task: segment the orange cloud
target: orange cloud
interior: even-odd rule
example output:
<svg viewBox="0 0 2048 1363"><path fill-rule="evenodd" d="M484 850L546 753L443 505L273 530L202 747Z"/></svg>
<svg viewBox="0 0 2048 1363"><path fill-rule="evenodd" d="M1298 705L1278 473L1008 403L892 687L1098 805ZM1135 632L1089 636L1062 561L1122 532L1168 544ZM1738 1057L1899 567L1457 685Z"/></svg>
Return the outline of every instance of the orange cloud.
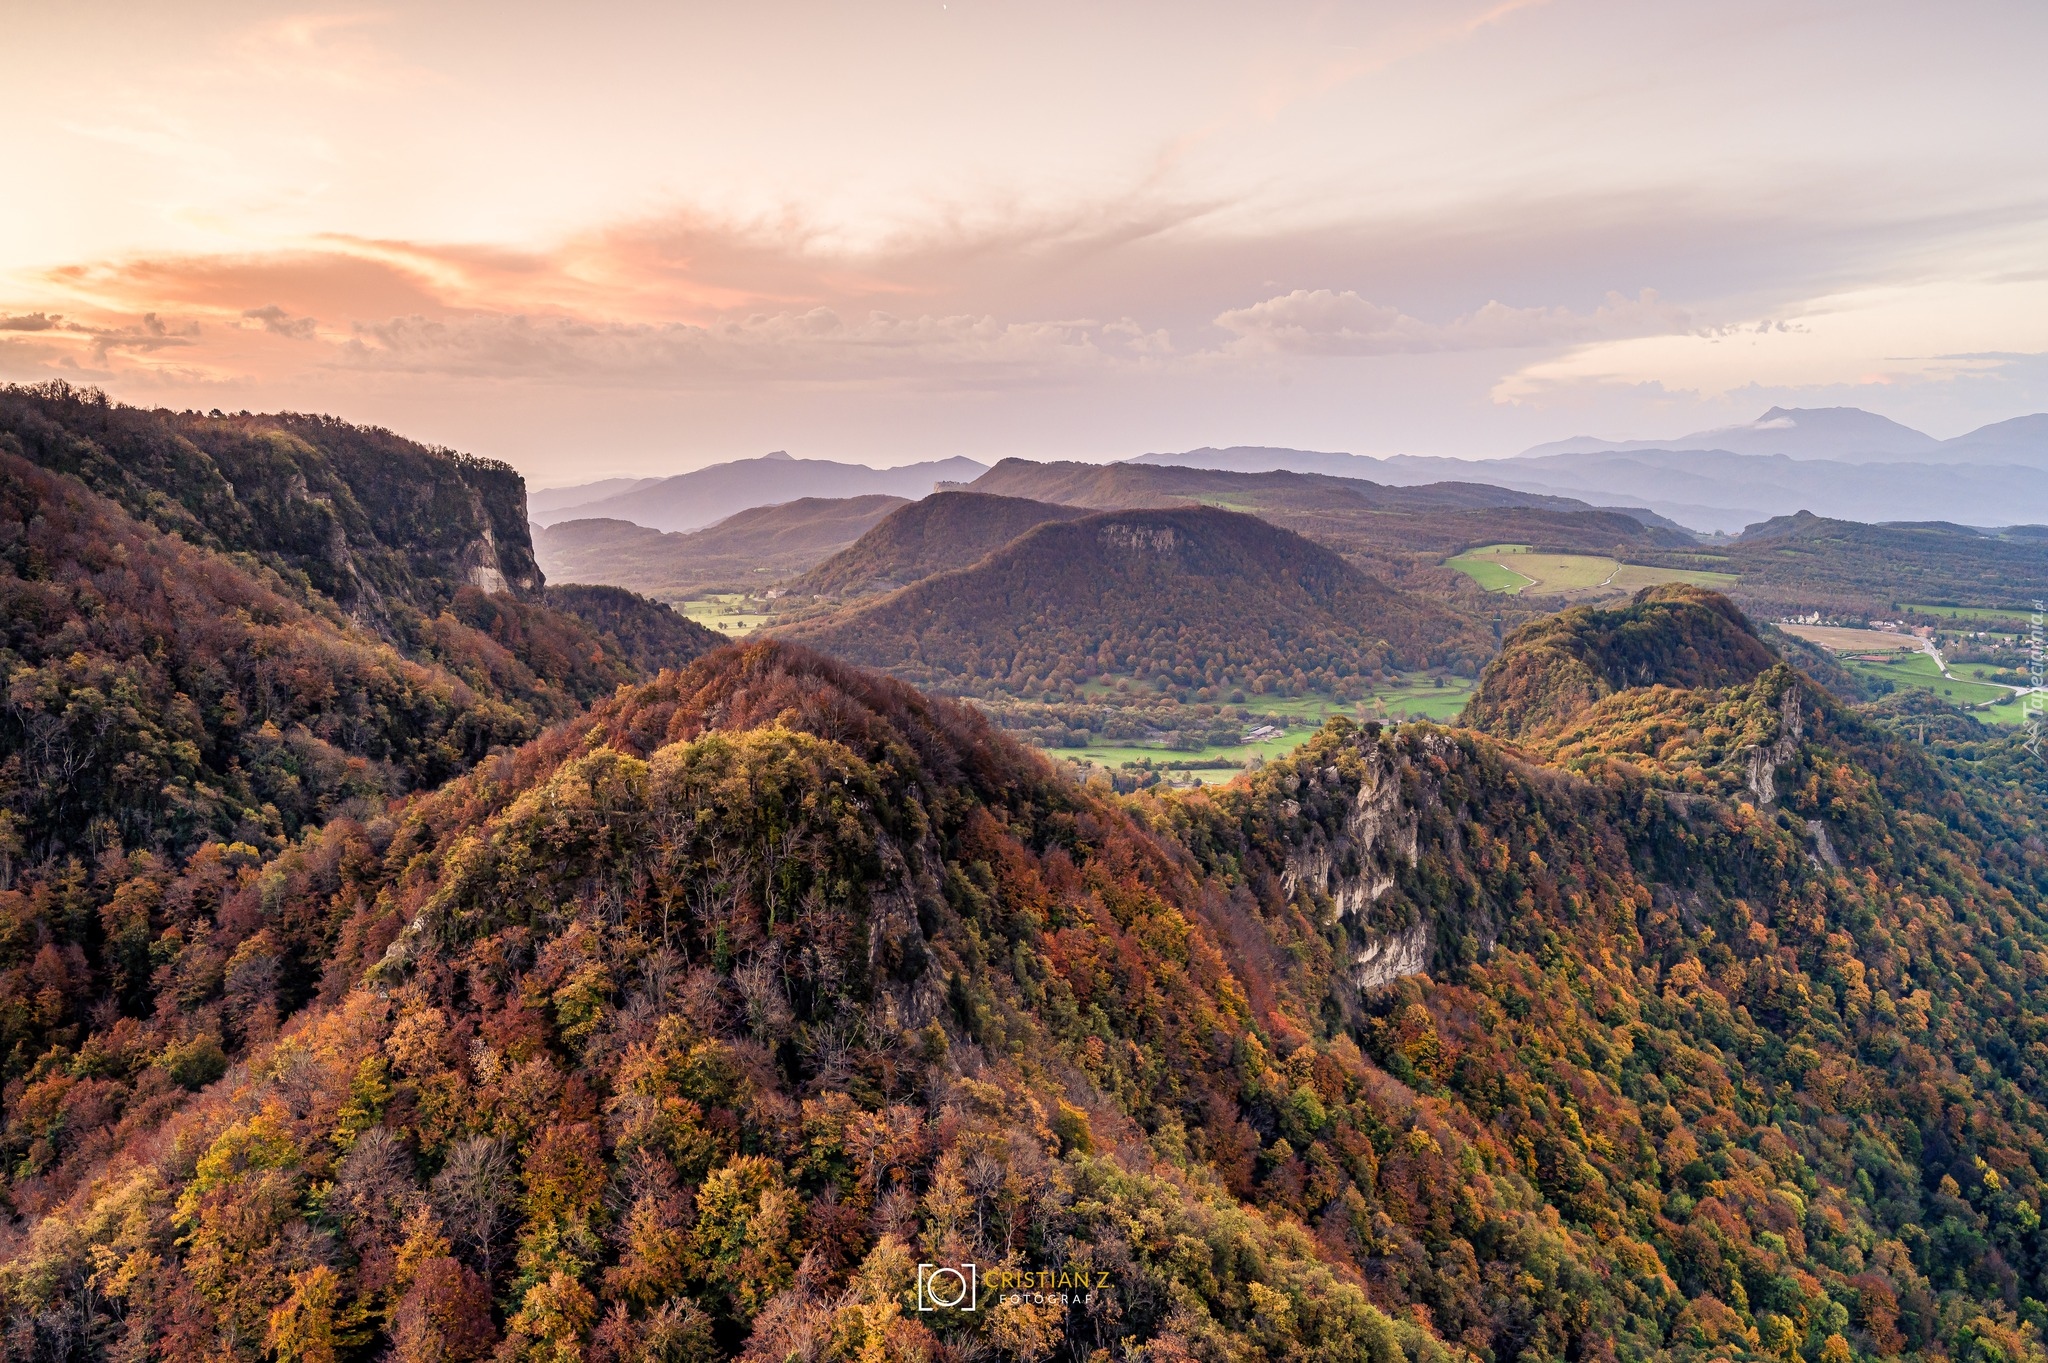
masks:
<svg viewBox="0 0 2048 1363"><path fill-rule="evenodd" d="M10 328L46 332L33 351L0 337L13 370L56 365L93 378L128 370L215 383L323 368L675 386L746 374L758 380L980 383L999 375L1060 373L1076 364L1151 363L1175 349L1165 332L1112 314L1105 322L1000 318L985 295L988 277L1007 282L1013 301L1022 281L1088 269L1187 221L1201 209L1113 208L971 229L941 221L880 251L850 253L797 220L735 226L684 214L605 225L542 248L377 239L331 234L270 254L153 256L63 266L31 277ZM137 318L169 318L160 336Z"/></svg>

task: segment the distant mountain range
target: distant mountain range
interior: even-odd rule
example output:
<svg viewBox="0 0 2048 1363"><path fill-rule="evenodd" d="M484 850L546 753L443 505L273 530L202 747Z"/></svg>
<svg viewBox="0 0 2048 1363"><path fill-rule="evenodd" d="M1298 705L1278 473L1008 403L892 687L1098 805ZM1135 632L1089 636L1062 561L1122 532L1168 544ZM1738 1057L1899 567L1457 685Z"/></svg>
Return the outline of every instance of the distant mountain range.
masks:
<svg viewBox="0 0 2048 1363"><path fill-rule="evenodd" d="M1583 436L1537 445L1523 452L1522 458L1603 452L1716 450L1739 454L1779 455L1808 460L1838 460L1851 463L1902 462L2022 464L2048 468L2048 413L2030 415L1988 425L1945 441L1861 409L1850 407L1809 409L1773 407L1753 422L1702 431L1670 439L1615 441Z"/></svg>
<svg viewBox="0 0 2048 1363"><path fill-rule="evenodd" d="M528 516L537 524L551 525L575 519L617 519L663 531L686 531L712 525L742 510L804 498L843 498L878 494L915 500L929 493L939 481L969 481L985 473L988 467L963 456L884 469L836 461L796 459L781 450L758 458L732 461L665 478L613 479L533 494L528 499Z"/></svg>
<svg viewBox="0 0 2048 1363"><path fill-rule="evenodd" d="M536 557L552 582L610 583L672 601L711 590L756 589L803 572L850 545L890 513L911 504L901 497L872 494L845 498L808 497L746 509L705 528L688 532L666 532L618 518L575 519L536 527L533 538Z"/></svg>
<svg viewBox="0 0 2048 1363"><path fill-rule="evenodd" d="M1752 422L1661 440L1616 441L1584 436L1538 445L1512 458L1474 460L1405 455L1382 457L1259 445L1149 453L1116 465L1005 460L993 470L965 456L886 469L827 460L798 460L781 451L662 478L612 479L530 494L527 512L536 526L610 519L670 533L702 529L741 511L805 498L896 497L918 500L940 485L971 486L978 492L1089 506L1160 504L1160 486L1118 468L1169 467L1251 475L1280 471L1353 481L1346 489L1298 489L1282 500L1336 493L1340 501L1387 510L1548 506L1556 510L1623 509L1648 524L1723 534L1803 510L1827 517L1874 522L1937 519L1984 527L2048 521L2048 413L2018 417L1944 441L1858 408L1772 408ZM1224 500L1216 490L1181 487L1188 479L1176 475L1176 493L1192 500ZM1419 499L1392 490L1429 487Z"/></svg>
<svg viewBox="0 0 2048 1363"><path fill-rule="evenodd" d="M1943 442L1860 409L1771 409L1755 422L1666 441L1614 442L1584 437L1537 446L1512 459L1469 460L1403 455L1384 457L1254 446L1147 454L1127 462L1249 472L1283 470L1411 486L1461 479L1594 503L1639 505L1699 532L1737 533L1750 524L1806 510L1828 517L1874 522L1937 519L1978 526L2003 526L2048 520L2048 414L2015 418Z"/></svg>

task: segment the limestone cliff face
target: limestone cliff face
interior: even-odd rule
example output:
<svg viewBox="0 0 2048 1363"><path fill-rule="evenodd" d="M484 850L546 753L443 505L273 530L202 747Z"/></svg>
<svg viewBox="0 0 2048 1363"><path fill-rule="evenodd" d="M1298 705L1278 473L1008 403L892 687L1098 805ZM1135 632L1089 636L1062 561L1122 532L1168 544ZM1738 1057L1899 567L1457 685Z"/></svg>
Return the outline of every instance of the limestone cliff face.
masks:
<svg viewBox="0 0 2048 1363"><path fill-rule="evenodd" d="M406 609L434 615L463 587L476 587L535 601L545 586L527 528L524 480L509 465L417 443L383 430L305 414L211 416L123 407L94 392L55 386L0 392L0 445L53 472L69 474L140 520L204 548L253 556L332 601L359 622L388 633Z"/></svg>
<svg viewBox="0 0 2048 1363"><path fill-rule="evenodd" d="M1164 557L1173 554L1181 542L1180 532L1172 525L1150 525L1115 522L1102 525L1098 531L1098 537L1103 545L1112 552L1132 556L1149 554Z"/></svg>
<svg viewBox="0 0 2048 1363"><path fill-rule="evenodd" d="M1779 704L1779 732L1771 742L1750 748L1746 754L1747 768L1746 785L1759 806L1768 806L1776 800L1776 771L1795 755L1804 732L1803 715L1797 686L1787 686Z"/></svg>
<svg viewBox="0 0 2048 1363"><path fill-rule="evenodd" d="M1304 888L1331 900L1340 918L1357 923L1364 932L1353 958L1353 981L1365 990L1426 969L1433 950L1434 933L1426 916L1394 929L1365 928L1368 911L1395 887L1397 864L1413 865L1417 857L1418 816L1404 799L1399 770L1375 743L1364 746L1365 773L1335 834L1313 823L1289 854L1282 875L1282 888L1291 895ZM1282 808L1291 817L1300 806L1291 799ZM1338 776L1334 768L1318 775L1333 784Z"/></svg>

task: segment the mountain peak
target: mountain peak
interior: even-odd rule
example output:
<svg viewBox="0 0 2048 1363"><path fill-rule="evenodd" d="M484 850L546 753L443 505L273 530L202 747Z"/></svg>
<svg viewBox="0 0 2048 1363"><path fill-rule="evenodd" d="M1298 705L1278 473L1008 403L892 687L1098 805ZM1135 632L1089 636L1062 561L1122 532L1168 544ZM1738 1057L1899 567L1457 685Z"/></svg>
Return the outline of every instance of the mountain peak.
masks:
<svg viewBox="0 0 2048 1363"><path fill-rule="evenodd" d="M877 494L921 499L939 483L969 481L988 471L986 466L963 456L879 469L867 465L822 459L796 459L784 449L764 455L717 464L576 503L559 491L550 498L543 524L598 518L618 518L661 531L690 531L712 525L738 512L804 498L847 498Z"/></svg>
<svg viewBox="0 0 2048 1363"><path fill-rule="evenodd" d="M1582 607L1536 621L1516 633L1486 670L1465 715L1468 724L1500 736L1519 739L1558 728L1617 690L1660 685L1692 689L1717 689L1750 681L1780 661L1727 596L1698 587L1676 584L1643 589L1620 607Z"/></svg>
<svg viewBox="0 0 2048 1363"><path fill-rule="evenodd" d="M1749 455L1779 455L1804 459L1889 460L1933 455L1943 444L1933 437L1885 417L1855 407L1797 408L1773 406L1754 421L1698 431L1678 437L1618 441L1581 437L1535 446L1523 452L1523 456L1656 450L1681 451L1720 450Z"/></svg>

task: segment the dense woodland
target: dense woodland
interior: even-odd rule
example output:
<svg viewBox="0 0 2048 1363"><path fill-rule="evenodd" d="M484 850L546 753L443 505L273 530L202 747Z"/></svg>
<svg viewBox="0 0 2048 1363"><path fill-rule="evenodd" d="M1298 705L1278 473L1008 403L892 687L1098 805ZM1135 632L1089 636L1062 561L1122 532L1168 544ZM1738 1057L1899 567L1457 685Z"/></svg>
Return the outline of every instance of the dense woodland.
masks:
<svg viewBox="0 0 2048 1363"><path fill-rule="evenodd" d="M1923 694L1852 705L1828 663L1757 629L1727 599L1682 586L1517 630L1488 666L1462 726L1336 722L1227 788L1119 796L1017 743L965 706L784 641L697 655L704 632L619 589L547 587L520 567L527 542L491 501L454 498L486 466L428 450L416 457L420 504L484 506L469 539L405 540L409 484L370 475L417 446L313 419L138 414L68 390L10 391L0 432L0 1360L758 1360L758 1363L1511 1363L1512 1360L2048 1361L2048 792L2022 734L1989 730ZM974 678L914 610L953 611L962 638L1019 640L1003 677L1058 697L1112 669L1189 695L1242 683L1267 692L1493 642L1442 609L1367 579L1333 552L1224 511L1120 512L1050 525L842 618L892 621L947 680ZM1091 1301L983 1298L984 1310L919 1312L919 1263L971 1263L1104 1283ZM1196 632L1101 633L1073 601ZM222 473L251 443L308 462Z"/></svg>
<svg viewBox="0 0 2048 1363"><path fill-rule="evenodd" d="M0 386L0 437L9 449L41 467L76 478L140 521L206 549L253 555L301 587L380 629L411 610L431 615L465 584L530 596L541 588L526 528L523 481L509 465L410 442L387 431L301 414L220 416L145 410L109 401L104 394L55 382L35 387Z"/></svg>
<svg viewBox="0 0 2048 1363"><path fill-rule="evenodd" d="M9 689L0 720L0 850L30 863L121 848L179 859L211 839L269 850L352 803L437 784L501 746L524 741L621 685L714 647L716 637L648 601L622 605L614 588L543 604L524 531L517 474L318 418L209 420L139 412L63 388L0 391L0 659ZM409 539L424 514L446 515L422 544ZM498 584L523 583L521 594L484 591L472 577ZM328 443L315 449L292 432L311 432Z"/></svg>
<svg viewBox="0 0 2048 1363"><path fill-rule="evenodd" d="M2034 974L2048 968L2038 791L2011 811L1959 799L1947 760L1899 742L1781 664L1705 690L1637 676L1577 719L1517 728L1545 768L1475 730L1333 726L1297 755L1220 792L1128 801L1067 781L964 710L781 644L755 644L600 703L589 715L382 818L342 817L266 865L228 851L177 874L103 857L95 873L173 955L127 1003L76 1022L51 994L43 1063L8 1091L15 1239L0 1277L20 1355L767 1358L1342 1358L2036 1356L2047 1048ZM952 1260L1110 1275L1096 1306L1013 1303L970 1316L909 1310L915 1263ZM1603 628L1591 656L1749 658L1755 640L1717 603L1689 594ZM1353 959L1421 925L1428 972L1360 993Z"/></svg>
<svg viewBox="0 0 2048 1363"><path fill-rule="evenodd" d="M1819 612L1851 618L1896 618L1911 603L2024 610L2048 591L2048 528L2021 525L1994 532L1941 523L1866 524L1822 518L1804 512L1750 527L1740 538L1711 550L1638 555L1638 561L1735 573L1741 578L1735 593L1747 609L1760 616Z"/></svg>
<svg viewBox="0 0 2048 1363"><path fill-rule="evenodd" d="M1331 551L1249 515L1208 508L1119 512L1042 525L968 569L935 576L871 603L786 628L787 635L918 682L971 693L985 690L1044 699L1072 695L1091 679L1124 679L1204 701L1317 691L1340 694L1392 669L1448 665L1476 666L1492 647L1478 629L1439 605L1393 589L1359 572Z"/></svg>

